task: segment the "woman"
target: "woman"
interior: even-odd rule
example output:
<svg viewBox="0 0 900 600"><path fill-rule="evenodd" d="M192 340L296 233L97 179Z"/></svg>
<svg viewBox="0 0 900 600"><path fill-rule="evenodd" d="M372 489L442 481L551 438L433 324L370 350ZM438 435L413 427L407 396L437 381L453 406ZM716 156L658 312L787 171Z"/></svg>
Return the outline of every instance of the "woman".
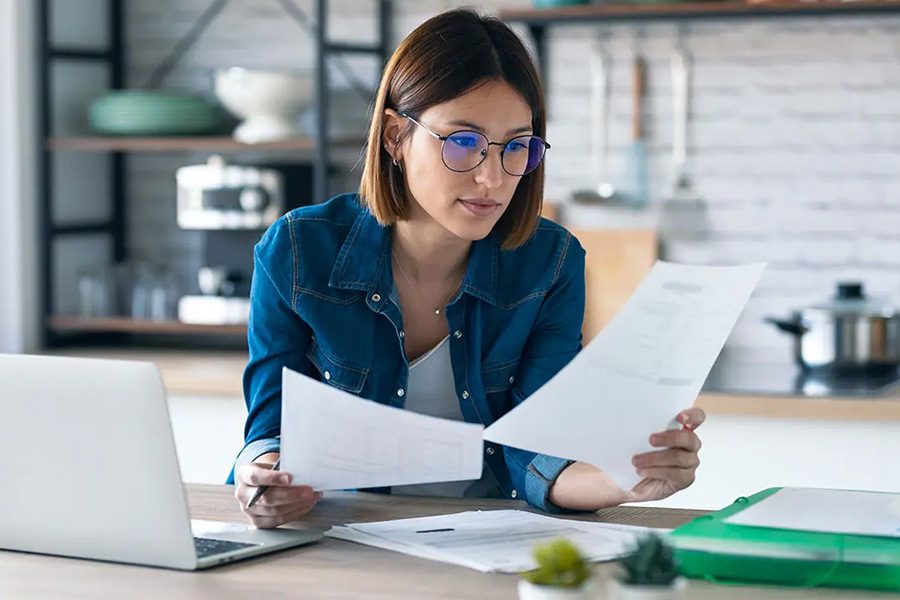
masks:
<svg viewBox="0 0 900 600"><path fill-rule="evenodd" d="M584 302L584 249L564 228L541 219L546 118L540 81L522 43L504 23L468 10L453 10L426 21L403 41L385 68L374 109L360 191L288 213L268 230L256 247L249 330L250 359L243 378L247 404L246 445L236 460L236 497L248 519L257 527L273 527L302 517L322 496L303 484L302 475L271 471L279 450L281 372L283 365L363 398L427 414L488 425L520 403L567 364L580 349ZM689 409L677 416L685 429L654 434L650 442L661 450L634 457L634 465L645 479L630 491L620 490L601 470L586 464L487 443L482 477L475 481L394 488L391 493L520 498L545 511L594 510L624 502L661 499L693 483L701 443L693 430L705 420L701 409ZM247 503L258 485L271 486L249 510Z"/></svg>

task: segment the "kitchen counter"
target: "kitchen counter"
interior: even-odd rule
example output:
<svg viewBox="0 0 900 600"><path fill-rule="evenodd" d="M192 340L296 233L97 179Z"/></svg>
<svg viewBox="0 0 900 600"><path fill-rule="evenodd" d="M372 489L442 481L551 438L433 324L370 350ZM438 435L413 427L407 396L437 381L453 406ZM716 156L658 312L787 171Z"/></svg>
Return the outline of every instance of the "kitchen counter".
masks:
<svg viewBox="0 0 900 600"><path fill-rule="evenodd" d="M740 415L775 418L882 422L887 421L900 422L900 387L884 396L874 397L813 397L790 394L778 395L713 391L703 391L696 403L710 415ZM129 349L67 348L52 352L60 355L152 361L159 367L166 387L170 394L242 397L241 378L247 355L236 351L201 351Z"/></svg>

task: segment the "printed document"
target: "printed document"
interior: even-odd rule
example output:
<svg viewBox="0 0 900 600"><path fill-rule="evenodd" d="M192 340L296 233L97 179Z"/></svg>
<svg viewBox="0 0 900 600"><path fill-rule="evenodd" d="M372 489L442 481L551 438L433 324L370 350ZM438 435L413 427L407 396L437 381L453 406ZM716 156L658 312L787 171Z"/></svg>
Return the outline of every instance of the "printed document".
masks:
<svg viewBox="0 0 900 600"><path fill-rule="evenodd" d="M864 491L802 488L783 488L760 502L725 519L726 523L737 525L807 531L900 538L900 494Z"/></svg>
<svg viewBox="0 0 900 600"><path fill-rule="evenodd" d="M554 456L587 462L606 471L623 489L631 489L640 479L631 462L633 455L656 450L649 443L650 434L678 426L674 419L679 411L692 406L708 374L765 268L764 264L717 267L682 265L658 261L628 302L605 328L557 375L518 406L485 430L485 440Z"/></svg>
<svg viewBox="0 0 900 600"><path fill-rule="evenodd" d="M360 398L284 368L282 394L281 469L298 477L298 482L318 490L331 490L478 479L482 473L483 426L432 417L383 405Z"/></svg>
<svg viewBox="0 0 900 600"><path fill-rule="evenodd" d="M650 531L666 531L623 525L587 522L551 517L518 510L498 510L494 511L472 511L438 516L368 523L358 523L334 527L325 535L332 537L391 550L423 558L460 565L484 572L521 572L535 567L532 552L534 544L564 537L575 543L588 559L594 561L612 560L627 553L632 547L638 535Z"/></svg>

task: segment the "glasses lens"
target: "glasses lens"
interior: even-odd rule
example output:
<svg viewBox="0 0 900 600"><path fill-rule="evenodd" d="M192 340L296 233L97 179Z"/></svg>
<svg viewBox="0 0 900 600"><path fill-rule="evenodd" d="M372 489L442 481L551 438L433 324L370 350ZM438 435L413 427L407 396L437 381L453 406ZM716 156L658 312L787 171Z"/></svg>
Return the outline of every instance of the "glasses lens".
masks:
<svg viewBox="0 0 900 600"><path fill-rule="evenodd" d="M540 138L535 136L520 136L509 141L504 148L503 155L503 167L509 174L518 176L527 174L537 168L543 158L546 148L544 141Z"/></svg>
<svg viewBox="0 0 900 600"><path fill-rule="evenodd" d="M448 168L454 171L463 172L471 170L478 166L482 161L488 148L488 141L484 136L476 132L462 131L451 134L443 144L443 161Z"/></svg>

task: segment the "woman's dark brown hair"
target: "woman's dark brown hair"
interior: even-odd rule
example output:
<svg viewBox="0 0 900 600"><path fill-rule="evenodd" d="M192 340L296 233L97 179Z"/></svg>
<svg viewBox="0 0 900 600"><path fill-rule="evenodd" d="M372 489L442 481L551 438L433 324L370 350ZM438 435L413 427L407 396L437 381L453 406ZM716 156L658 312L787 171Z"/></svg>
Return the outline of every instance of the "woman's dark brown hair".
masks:
<svg viewBox="0 0 900 600"><path fill-rule="evenodd" d="M365 164L359 191L361 199L381 224L386 225L408 218L410 211L402 172L394 164L383 143L384 111L388 108L417 117L428 108L463 95L488 82L502 80L520 94L531 109L533 134L544 138L546 119L542 85L524 44L507 25L495 17L483 16L471 9L455 9L429 19L408 35L394 52L384 70L374 106L373 118L368 137ZM495 227L505 249L518 247L528 240L537 226L542 205L544 175L543 164L521 178L508 208ZM410 124L403 134L408 135L414 125Z"/></svg>

